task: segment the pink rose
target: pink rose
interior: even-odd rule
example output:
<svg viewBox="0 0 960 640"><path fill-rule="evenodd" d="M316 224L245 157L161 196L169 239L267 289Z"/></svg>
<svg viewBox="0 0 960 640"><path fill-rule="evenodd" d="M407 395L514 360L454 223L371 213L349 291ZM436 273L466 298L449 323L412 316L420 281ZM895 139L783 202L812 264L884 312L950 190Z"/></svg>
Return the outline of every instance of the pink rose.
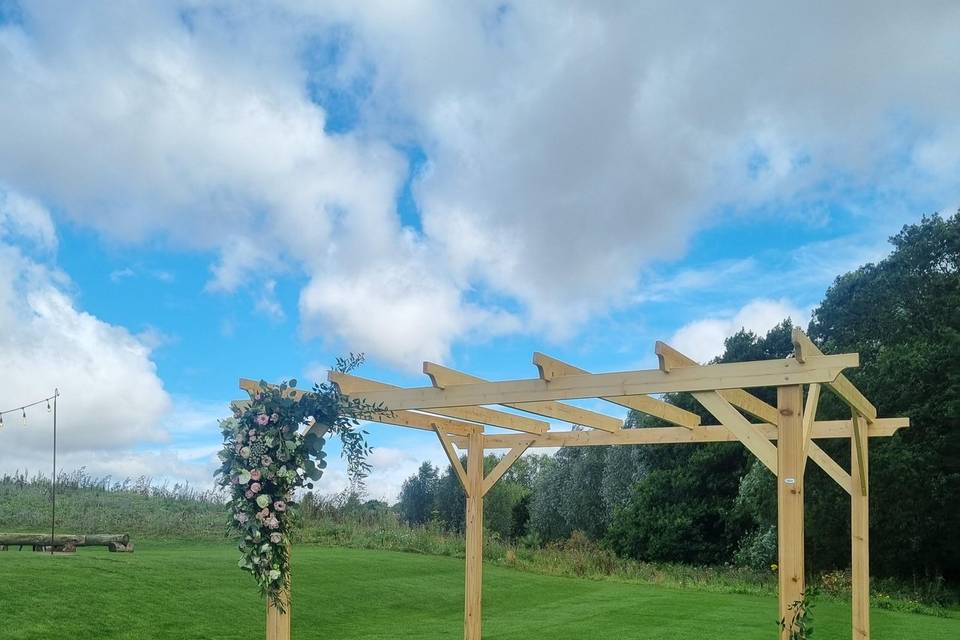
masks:
<svg viewBox="0 0 960 640"><path fill-rule="evenodd" d="M250 486L250 491L251 491L255 494L260 492L262 487L260 483L258 482L253 482Z"/></svg>
<svg viewBox="0 0 960 640"><path fill-rule="evenodd" d="M267 527L271 529L275 529L279 527L279 522L275 516L271 516L265 520L264 523Z"/></svg>
<svg viewBox="0 0 960 640"><path fill-rule="evenodd" d="M284 501L275 501L273 505L275 510L278 512L282 512L286 510L286 505Z"/></svg>
<svg viewBox="0 0 960 640"><path fill-rule="evenodd" d="M282 542L283 537L281 533L277 532L270 534L270 539L271 543L276 544L278 544Z"/></svg>
<svg viewBox="0 0 960 640"><path fill-rule="evenodd" d="M245 491L245 496L248 500L253 498L256 494L251 490L249 489Z"/></svg>
<svg viewBox="0 0 960 640"><path fill-rule="evenodd" d="M251 478L254 481L258 481L262 478L261 472L259 469L255 469L250 472Z"/></svg>
<svg viewBox="0 0 960 640"><path fill-rule="evenodd" d="M261 426L266 426L269 422L270 419L268 415L264 414L259 414L256 418L256 423Z"/></svg>

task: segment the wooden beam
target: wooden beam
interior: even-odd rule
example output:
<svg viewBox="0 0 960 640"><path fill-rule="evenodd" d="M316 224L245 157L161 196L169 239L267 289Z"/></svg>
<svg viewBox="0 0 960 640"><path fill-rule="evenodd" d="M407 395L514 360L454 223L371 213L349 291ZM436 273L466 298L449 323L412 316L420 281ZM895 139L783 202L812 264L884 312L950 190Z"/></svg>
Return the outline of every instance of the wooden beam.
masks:
<svg viewBox="0 0 960 640"><path fill-rule="evenodd" d="M821 384L814 383L809 385L808 392L803 414L802 423L803 427L804 457L802 467L805 471L806 462L812 441L811 436L819 401L821 390ZM803 477L803 472L800 476Z"/></svg>
<svg viewBox="0 0 960 640"><path fill-rule="evenodd" d="M862 485L855 488L851 495L852 614L852 640L869 640L870 634L869 514L868 461L868 441L865 433L866 429L857 428L853 432L851 446L851 475L861 478ZM855 412L853 412L854 423L859 423Z"/></svg>
<svg viewBox="0 0 960 640"><path fill-rule="evenodd" d="M444 451L466 494L469 496L471 488L465 471L450 439L443 431L440 427L435 427L435 431L443 447Z"/></svg>
<svg viewBox="0 0 960 640"><path fill-rule="evenodd" d="M780 640L791 640L794 636L793 620L797 612L795 603L800 602L805 588L804 553L804 509L803 490L800 476L803 453L802 413L803 409L802 387L798 385L778 387L778 399L777 406L780 417L777 427L780 435L777 448L779 472L777 476L778 514L778 559L779 611L780 619L785 625L780 632Z"/></svg>
<svg viewBox="0 0 960 640"><path fill-rule="evenodd" d="M737 436L724 426L707 425L693 430L680 427L647 428L627 429L614 433L591 431L553 431L537 436L522 434L484 434L484 446L488 449L508 449L523 443L530 443L531 448L575 446L638 445L725 442L738 441ZM852 438L852 422L849 420L815 421L811 438ZM880 418L870 425L868 431L869 437L890 437L899 429L909 427L909 418ZM777 428L769 424L752 424L751 428L768 440L778 440ZM451 439L461 448L467 447L467 438L455 437Z"/></svg>
<svg viewBox="0 0 960 640"><path fill-rule="evenodd" d="M546 432L549 428L549 423L543 421L494 410L478 406L467 406L463 407L437 408L429 412L437 415L468 420L474 422L530 433L538 434ZM339 387L342 393L351 396L368 392L402 390L396 386L337 372L330 372L328 379ZM389 409L393 409L388 405L384 404Z"/></svg>
<svg viewBox="0 0 960 640"><path fill-rule="evenodd" d="M549 382L539 379L464 384L446 389L426 387L347 394L373 405L382 405L394 411L410 409L429 410L438 408L510 403L690 391L704 391L833 381L844 368L858 366L859 360L857 353L810 358L804 365L792 359L710 365L673 370L669 374L656 370L563 376Z"/></svg>
<svg viewBox="0 0 960 640"><path fill-rule="evenodd" d="M701 421L698 415L657 399L642 395L635 396L609 396L600 398L618 405L639 411L648 415L654 416L676 425L691 428L699 426ZM538 369L542 379L549 381L561 376L581 374L585 374L589 372L536 351L533 357L533 362Z"/></svg>
<svg viewBox="0 0 960 640"><path fill-rule="evenodd" d="M825 383L833 392L852 409L855 410L871 422L877 418L877 411L875 407L842 373L835 380ZM795 359L801 363L823 355L822 351L817 346L800 328L794 327L792 334Z"/></svg>
<svg viewBox="0 0 960 640"><path fill-rule="evenodd" d="M479 424L449 419L441 416L411 411L392 411L373 415L364 418L367 420L396 426L400 426L429 431L433 431L435 425L440 427L447 433L462 436L466 436L473 432L482 432L483 426ZM260 388L260 382L250 379L240 379L240 388L250 393L256 393ZM250 400L236 400L231 402L231 406L240 409L246 408ZM307 391L294 388L291 392L298 401Z"/></svg>
<svg viewBox="0 0 960 640"><path fill-rule="evenodd" d="M506 403L505 406L535 414L565 421L575 424L612 432L617 431L623 426L623 421L613 417L562 403L550 401L514 403ZM429 376L434 387L443 389L458 385L486 381L481 378L457 371L434 363L423 362L423 372Z"/></svg>
<svg viewBox="0 0 960 640"><path fill-rule="evenodd" d="M777 457L777 448L750 423L726 400L715 391L693 392L694 397L747 447L773 474L777 475L778 464Z"/></svg>
<svg viewBox="0 0 960 640"><path fill-rule="evenodd" d="M484 454L481 434L471 434L469 438L467 471L468 485L466 504L465 569L465 591L464 636L465 640L481 640L482 605L483 515L483 464Z"/></svg>
<svg viewBox="0 0 960 640"><path fill-rule="evenodd" d="M770 424L776 424L778 419L777 409L742 389L727 389L719 391L720 395L734 406L763 421ZM655 348L661 370L667 373L673 370L684 368L701 366L699 363L661 341L657 341Z"/></svg>
<svg viewBox="0 0 960 640"><path fill-rule="evenodd" d="M483 482L482 494L485 496L509 469L529 447L529 443L525 444L520 444L514 447L500 460L495 468L486 477Z"/></svg>

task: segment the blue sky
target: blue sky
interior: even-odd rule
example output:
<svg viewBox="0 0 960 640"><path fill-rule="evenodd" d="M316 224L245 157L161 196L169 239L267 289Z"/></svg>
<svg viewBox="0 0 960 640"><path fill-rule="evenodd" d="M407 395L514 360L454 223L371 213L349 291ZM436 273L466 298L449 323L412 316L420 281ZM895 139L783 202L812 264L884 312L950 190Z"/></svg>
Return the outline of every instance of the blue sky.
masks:
<svg viewBox="0 0 960 640"><path fill-rule="evenodd" d="M653 341L665 339L702 361L717 354L724 337L742 327L762 332L788 315L803 325L835 276L888 252L887 237L924 214L954 211L960 202L960 129L955 120L960 47L946 26L960 16L948 2L909 10L881 3L868 19L843 6L797 14L763 5L691 17L670 4L625 11L576 3L371 4L165 4L72 6L0 1L0 210L0 409L63 389L63 463L114 476L141 475L208 485L218 438L216 423L242 377L317 379L338 354L367 352L363 375L402 385L423 385L419 362L427 358L489 378L530 377L532 351L543 351L595 371L654 367ZM376 426L370 495L392 497L421 459L443 460L429 434ZM46 469L50 446L46 416L0 430L0 471ZM343 487L342 465L324 480L330 491Z"/></svg>

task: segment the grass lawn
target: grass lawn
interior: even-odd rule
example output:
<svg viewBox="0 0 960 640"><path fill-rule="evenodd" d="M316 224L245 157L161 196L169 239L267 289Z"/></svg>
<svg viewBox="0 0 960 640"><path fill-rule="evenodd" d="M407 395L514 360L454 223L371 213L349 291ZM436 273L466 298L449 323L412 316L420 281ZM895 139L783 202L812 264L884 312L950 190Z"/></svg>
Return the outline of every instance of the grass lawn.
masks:
<svg viewBox="0 0 960 640"><path fill-rule="evenodd" d="M262 637L264 604L257 596L251 579L235 567L238 555L229 544L141 542L134 554L109 554L103 549L82 549L73 556L52 556L28 552L0 552L0 602L6 615L0 630L1 640L106 639L247 639ZM484 638L491 639L543 638L553 640L596 638L677 639L736 638L742 640L775 638L776 603L774 598L668 589L653 586L541 576L498 567L485 567ZM294 549L293 604L293 636L298 640L315 639L462 638L463 563L459 559L388 552L299 546ZM876 610L872 614L876 640L954 640L960 636L960 620ZM848 606L824 600L815 609L816 638L850 638Z"/></svg>

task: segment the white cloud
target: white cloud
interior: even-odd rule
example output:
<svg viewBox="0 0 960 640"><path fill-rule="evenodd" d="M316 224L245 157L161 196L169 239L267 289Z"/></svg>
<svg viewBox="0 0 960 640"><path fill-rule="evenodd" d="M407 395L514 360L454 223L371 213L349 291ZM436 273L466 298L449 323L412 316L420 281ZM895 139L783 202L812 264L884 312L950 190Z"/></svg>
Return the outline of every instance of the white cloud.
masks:
<svg viewBox="0 0 960 640"><path fill-rule="evenodd" d="M170 400L157 373L147 345L123 328L105 322L77 308L67 289L69 282L64 274L25 255L0 228L0 363L1 409L6 409L49 396L56 387L59 391L58 447L66 456L92 450L121 450L143 442L162 441L167 435L157 424L170 408ZM0 468L18 466L50 447L51 421L44 405L27 409L27 425L8 414L0 448ZM50 247L55 237L53 222L44 208L33 206L2 209L13 228L41 230L27 235ZM5 202L23 202L23 198L8 191L0 193Z"/></svg>
<svg viewBox="0 0 960 640"><path fill-rule="evenodd" d="M787 300L754 299L733 314L720 314L689 323L680 328L670 340L670 345L702 364L722 354L724 349L724 340L743 328L762 336L770 329L789 317L797 326L805 326L810 317L810 310L799 309Z"/></svg>
<svg viewBox="0 0 960 640"><path fill-rule="evenodd" d="M636 280L645 264L682 255L687 239L719 209L806 204L815 212L826 181L842 178L852 188L879 181L890 198L948 200L956 190L955 86L960 85L956 3L928 4L921 9L895 2L873 3L870 13L839 2L811 8L778 4L705 5L694 14L676 4L613 6L602 3L277 3L258 5L105 3L74 11L52 2L24 5L24 25L0 26L0 180L121 241L136 242L158 233L185 247L216 251L209 289L230 291L289 274L307 276L299 306L305 335L323 335L406 366L445 356L455 341L524 329L563 339L596 314L650 296ZM423 229L402 226L394 202L408 171L399 146L422 146L429 160L414 185ZM329 133L327 111L310 101L308 85L316 85L356 107L356 130ZM336 51L307 69L318 41ZM276 316L268 298L259 312Z"/></svg>

